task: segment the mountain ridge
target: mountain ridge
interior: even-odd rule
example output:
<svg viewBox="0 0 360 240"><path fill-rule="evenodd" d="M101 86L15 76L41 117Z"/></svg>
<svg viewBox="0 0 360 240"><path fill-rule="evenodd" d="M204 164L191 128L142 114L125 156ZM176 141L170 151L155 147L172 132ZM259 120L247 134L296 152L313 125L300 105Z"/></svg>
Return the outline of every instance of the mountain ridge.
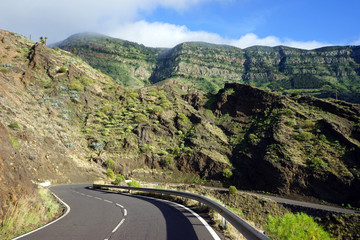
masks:
<svg viewBox="0 0 360 240"><path fill-rule="evenodd" d="M114 40L122 50L121 53L114 51L116 47L105 44L109 37L101 36L96 41L89 39L86 46L76 41L69 41L65 44L59 44L59 46L69 51L76 48L79 56L86 60L94 67L100 69L125 86L138 87L148 86L157 82L171 78L206 92L215 92L222 88L226 82L234 82L250 84L265 89L290 93L296 91L324 98L328 97L337 98L352 102L360 102L360 46L331 46L310 50L306 50L282 46L271 47L263 46L254 46L243 49L232 46L200 42L187 42L179 44L173 48L165 49L150 48L142 45L122 40ZM99 64L89 59L96 56L98 59L111 60L111 64L107 63L108 70L103 63ZM130 49L136 49L138 55L136 59L127 53L133 51ZM88 42L101 44L92 51ZM124 78L119 78L119 72L123 74ZM124 43L132 46L127 47ZM122 69L117 71L113 69Z"/></svg>

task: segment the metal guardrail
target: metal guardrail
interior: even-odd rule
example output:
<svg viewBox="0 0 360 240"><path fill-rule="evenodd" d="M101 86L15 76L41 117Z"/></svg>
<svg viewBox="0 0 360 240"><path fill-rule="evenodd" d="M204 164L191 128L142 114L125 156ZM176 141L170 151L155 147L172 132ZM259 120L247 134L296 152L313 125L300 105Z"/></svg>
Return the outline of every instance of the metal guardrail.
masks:
<svg viewBox="0 0 360 240"><path fill-rule="evenodd" d="M178 196L187 198L195 200L201 203L206 205L210 208L217 212L236 228L246 239L252 239L271 240L265 235L256 229L244 220L223 206L219 204L212 200L197 194L190 193L181 191L170 190L150 188L135 187L123 186L109 185L105 185L93 184L93 189L108 188L126 189L128 190L141 191L145 192L158 193Z"/></svg>

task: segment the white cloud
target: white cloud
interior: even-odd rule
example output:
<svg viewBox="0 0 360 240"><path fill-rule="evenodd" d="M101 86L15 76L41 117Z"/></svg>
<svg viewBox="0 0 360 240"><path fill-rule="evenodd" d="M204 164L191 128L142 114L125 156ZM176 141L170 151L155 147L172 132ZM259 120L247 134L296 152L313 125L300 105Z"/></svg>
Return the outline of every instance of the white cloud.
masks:
<svg viewBox="0 0 360 240"><path fill-rule="evenodd" d="M285 45L287 46L304 49L312 49L328 45L328 44L315 41L302 42L289 39L282 40L274 36L269 36L262 38L258 37L256 34L250 33L240 37L239 39L230 39L224 38L217 34L203 31L191 31L185 26L176 25L167 23L155 22L151 23L144 21L138 21L136 22L131 22L123 24L113 31L107 32L108 35L119 38L136 42L152 47L173 47L179 43L193 41L200 41L218 44L225 44L235 46L241 48L245 48L256 45L271 46Z"/></svg>
<svg viewBox="0 0 360 240"><path fill-rule="evenodd" d="M231 39L225 38L215 33L203 31L193 31L182 25L176 25L168 23L140 21L138 20L160 7L171 9L181 12L191 8L196 5L213 1L218 1L222 3L233 0L128 0L105 0L99 1L77 0L65 0L56 2L47 0L2 0L2 6L7 6L0 15L1 28L22 34L28 37L31 35L33 40L38 40L40 36L47 36L50 44L64 39L72 34L80 32L96 32L105 34L127 40L138 42L147 46L160 47L172 47L182 42L193 41L202 41L220 44L226 44L244 48L255 45L263 45L268 46L285 45L293 47L308 49L317 48L327 44L315 41L305 42L301 42L289 39L281 39L274 36L260 37L252 33L241 36L237 39ZM251 0L240 0L245 2ZM246 31L251 31L255 29L249 29Z"/></svg>
<svg viewBox="0 0 360 240"><path fill-rule="evenodd" d="M177 11L183 11L197 4L204 2L213 0L149 0L105 0L99 1L77 0L50 1L48 0L35 0L31 1L27 0L2 0L1 4L4 8L0 15L0 28L23 34L28 37L31 34L34 40L45 35L49 38L48 42L53 42L62 40L71 34L79 32L90 31L103 33L109 31L124 22L134 21L139 18L139 13L149 13L160 7L174 9Z"/></svg>

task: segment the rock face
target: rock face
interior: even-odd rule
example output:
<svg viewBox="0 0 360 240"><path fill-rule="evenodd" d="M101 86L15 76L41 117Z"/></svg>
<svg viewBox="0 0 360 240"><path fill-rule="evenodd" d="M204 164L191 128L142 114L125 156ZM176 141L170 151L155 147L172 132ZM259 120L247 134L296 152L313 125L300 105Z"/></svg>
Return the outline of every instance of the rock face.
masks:
<svg viewBox="0 0 360 240"><path fill-rule="evenodd" d="M282 46L276 47L252 47L245 49L201 43L183 43L158 58L158 63L150 79L151 82L157 82L169 78L181 78L185 82L205 91L217 91L226 82L250 83L263 88L269 88L273 90L306 89L314 89L318 91L309 91L321 97L335 97L337 90L338 97L351 101L359 101L358 90L353 90L352 86L359 86L360 72L359 57L360 47L351 46L347 47L328 47L312 50L302 50ZM339 90L338 85L345 87L345 89Z"/></svg>
<svg viewBox="0 0 360 240"><path fill-rule="evenodd" d="M227 137L233 138L233 149L231 161L238 172L234 180L237 185L251 189L256 189L288 195L293 194L312 196L339 203L350 202L359 206L359 182L360 178L359 169L360 150L359 137L359 122L360 106L341 102L332 102L309 97L289 98L272 94L246 85L232 84L226 84L224 90L219 91L213 104L213 111L220 116L226 116L227 120L219 125L231 132ZM237 133L232 130L239 129Z"/></svg>

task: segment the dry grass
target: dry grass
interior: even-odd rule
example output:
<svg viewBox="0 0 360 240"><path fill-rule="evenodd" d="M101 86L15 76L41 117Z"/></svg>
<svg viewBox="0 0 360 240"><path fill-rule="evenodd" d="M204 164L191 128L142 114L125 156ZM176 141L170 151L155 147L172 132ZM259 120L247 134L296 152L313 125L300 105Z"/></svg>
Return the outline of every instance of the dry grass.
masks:
<svg viewBox="0 0 360 240"><path fill-rule="evenodd" d="M10 206L1 223L0 228L0 239L10 239L14 237L25 233L37 228L42 225L52 220L56 217L61 213L61 209L58 203L51 194L49 190L44 188L39 188L34 196L27 196L22 198L18 200L17 204Z"/></svg>

